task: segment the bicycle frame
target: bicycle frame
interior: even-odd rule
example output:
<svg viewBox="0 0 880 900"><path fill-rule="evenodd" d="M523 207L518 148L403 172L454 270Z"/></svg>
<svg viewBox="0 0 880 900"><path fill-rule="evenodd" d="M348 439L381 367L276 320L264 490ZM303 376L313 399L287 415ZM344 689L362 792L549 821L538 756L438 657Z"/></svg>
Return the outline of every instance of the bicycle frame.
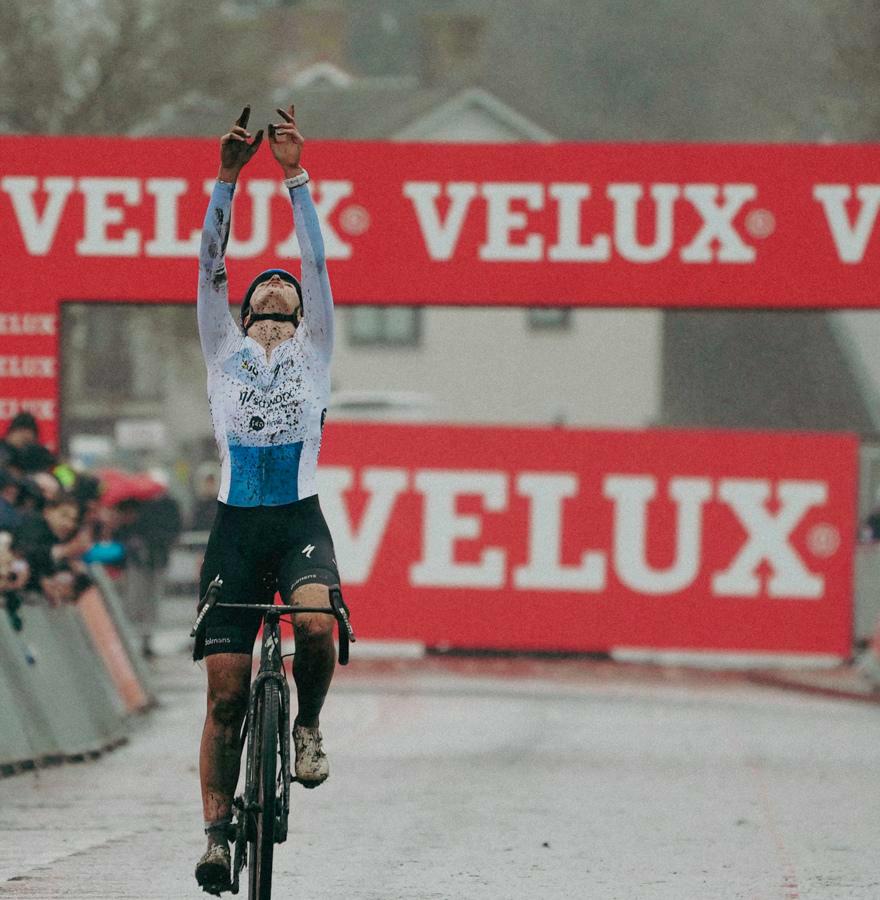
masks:
<svg viewBox="0 0 880 900"><path fill-rule="evenodd" d="M241 736L241 750L247 746L244 793L232 801L236 816L231 892L238 894L240 870L246 864L255 864L245 858L253 814L260 809L257 799L258 788L254 774L258 749L255 742L247 741L247 735L255 733L254 724L260 693L267 682L274 681L278 684L281 701L279 721L279 738L282 780L281 811L275 816L274 843L282 843L287 839L290 802L291 768L290 763L290 692L283 665L280 635L280 617L287 614L318 613L332 616L337 619L339 640L339 663L344 666L348 662L349 642L356 639L348 618L348 611L337 584L329 587L331 607L314 607L217 603L223 582L218 575L212 580L204 597L202 607L191 630L191 637L196 637L203 628L207 614L213 608L237 608L263 612L263 629L259 670L251 683L247 714Z"/></svg>

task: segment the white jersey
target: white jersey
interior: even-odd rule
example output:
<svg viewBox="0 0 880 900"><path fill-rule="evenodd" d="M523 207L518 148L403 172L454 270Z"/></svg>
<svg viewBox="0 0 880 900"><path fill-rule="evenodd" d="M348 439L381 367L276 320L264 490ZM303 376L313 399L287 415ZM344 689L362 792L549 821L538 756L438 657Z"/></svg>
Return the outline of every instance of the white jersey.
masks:
<svg viewBox="0 0 880 900"><path fill-rule="evenodd" d="M237 507L278 506L316 494L316 472L323 422L330 396L329 366L333 347L333 305L319 224L307 184L290 190L294 221L302 258L301 282L304 316L293 337L275 347L269 359L261 344L243 334L230 311L224 254L229 232L234 185L216 183L205 219L200 253L197 313L201 344L208 371L207 387L214 429L222 466L218 500Z"/></svg>

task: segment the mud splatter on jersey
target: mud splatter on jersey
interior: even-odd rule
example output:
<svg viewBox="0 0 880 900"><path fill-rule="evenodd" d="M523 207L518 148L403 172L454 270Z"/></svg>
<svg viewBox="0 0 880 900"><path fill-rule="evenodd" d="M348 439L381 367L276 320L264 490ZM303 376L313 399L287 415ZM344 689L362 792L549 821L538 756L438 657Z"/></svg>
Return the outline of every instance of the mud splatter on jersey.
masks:
<svg viewBox="0 0 880 900"><path fill-rule="evenodd" d="M330 395L329 369L333 346L333 303L325 262L323 240L308 185L289 189L295 227L301 251L304 318L292 338L276 346L268 359L261 344L243 334L230 311L225 256L229 231L234 184L216 183L204 222L200 254L197 311L200 339L208 373L208 395L222 469L218 499L228 505L244 507L281 505L314 495L322 426Z"/></svg>

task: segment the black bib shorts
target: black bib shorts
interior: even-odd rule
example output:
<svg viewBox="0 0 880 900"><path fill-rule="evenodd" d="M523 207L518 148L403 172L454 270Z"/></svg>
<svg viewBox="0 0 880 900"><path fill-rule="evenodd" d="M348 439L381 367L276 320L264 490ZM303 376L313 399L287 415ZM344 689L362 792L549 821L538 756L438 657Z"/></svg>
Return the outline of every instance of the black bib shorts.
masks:
<svg viewBox="0 0 880 900"><path fill-rule="evenodd" d="M340 584L332 538L320 507L317 494L307 498L279 506L237 507L218 502L218 509L210 535L200 575L200 597L204 596L211 581L219 574L223 581L220 603L271 604L277 590L285 604L290 602L293 591L303 585L314 583L330 586ZM215 608L208 614L202 640L194 649L194 660L218 653L252 653L263 615L258 611Z"/></svg>

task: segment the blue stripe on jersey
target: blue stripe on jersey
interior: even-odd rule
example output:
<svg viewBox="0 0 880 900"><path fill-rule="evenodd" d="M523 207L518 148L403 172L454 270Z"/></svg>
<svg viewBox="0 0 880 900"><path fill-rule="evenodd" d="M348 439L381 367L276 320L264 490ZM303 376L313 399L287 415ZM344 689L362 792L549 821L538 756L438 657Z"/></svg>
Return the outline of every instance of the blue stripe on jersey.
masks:
<svg viewBox="0 0 880 900"><path fill-rule="evenodd" d="M229 494L226 503L235 506L250 507L264 505L268 506L281 505L299 500L298 487L300 459L303 445L301 441L294 443L259 447L229 444L229 456L231 469Z"/></svg>

